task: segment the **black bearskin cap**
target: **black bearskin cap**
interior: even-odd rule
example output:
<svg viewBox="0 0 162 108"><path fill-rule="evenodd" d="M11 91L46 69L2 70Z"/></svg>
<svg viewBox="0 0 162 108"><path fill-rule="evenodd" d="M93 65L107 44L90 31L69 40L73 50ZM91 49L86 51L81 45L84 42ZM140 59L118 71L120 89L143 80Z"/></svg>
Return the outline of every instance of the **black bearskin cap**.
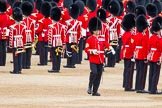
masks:
<svg viewBox="0 0 162 108"><path fill-rule="evenodd" d="M41 6L41 12L44 16L46 18L50 16L50 11L52 6L51 5L49 2L43 2Z"/></svg>
<svg viewBox="0 0 162 108"><path fill-rule="evenodd" d="M23 14L23 15L28 16L30 16L31 15L33 11L33 7L31 3L27 1L26 1L22 3L21 7Z"/></svg>
<svg viewBox="0 0 162 108"><path fill-rule="evenodd" d="M148 3L146 7L147 12L149 16L154 17L158 14L158 11L156 5L152 3Z"/></svg>
<svg viewBox="0 0 162 108"><path fill-rule="evenodd" d="M4 0L0 0L0 12L5 12L7 9L7 2Z"/></svg>
<svg viewBox="0 0 162 108"><path fill-rule="evenodd" d="M53 1L51 2L50 2L52 7L58 6L57 5L57 3Z"/></svg>
<svg viewBox="0 0 162 108"><path fill-rule="evenodd" d="M131 13L129 13L125 15L122 21L122 24L121 24L124 31L130 31L132 28L133 27L135 26L135 15Z"/></svg>
<svg viewBox="0 0 162 108"><path fill-rule="evenodd" d="M102 0L102 8L107 9L108 5L109 4L111 0Z"/></svg>
<svg viewBox="0 0 162 108"><path fill-rule="evenodd" d="M131 1L128 1L126 5L126 9L128 13L134 13L135 12L135 8L136 6L135 2Z"/></svg>
<svg viewBox="0 0 162 108"><path fill-rule="evenodd" d="M120 11L118 15L120 15L118 16L122 15L124 8L123 2L119 0L118 1L120 5Z"/></svg>
<svg viewBox="0 0 162 108"><path fill-rule="evenodd" d="M80 0L83 1L84 5L88 4L87 3L87 0Z"/></svg>
<svg viewBox="0 0 162 108"><path fill-rule="evenodd" d="M79 15L82 15L84 12L84 5L83 1L79 0L77 0L76 2L75 0L75 4L77 4L79 8L79 13L80 11Z"/></svg>
<svg viewBox="0 0 162 108"><path fill-rule="evenodd" d="M69 8L68 12L69 10L69 14L73 19L77 19L79 15L79 8L77 4L72 4Z"/></svg>
<svg viewBox="0 0 162 108"><path fill-rule="evenodd" d="M114 0L112 0L108 5L107 9L108 8L107 10L112 14L115 16L118 16L121 10L120 9L120 5L118 1Z"/></svg>
<svg viewBox="0 0 162 108"><path fill-rule="evenodd" d="M87 4L86 4L88 8L92 11L95 11L97 6L97 1L95 0L87 0Z"/></svg>
<svg viewBox="0 0 162 108"><path fill-rule="evenodd" d="M135 24L138 32L142 32L148 27L148 23L146 17L144 15L140 15L136 17L136 21Z"/></svg>
<svg viewBox="0 0 162 108"><path fill-rule="evenodd" d="M22 0L22 2L23 2L27 1L31 3L34 9L34 0ZM38 1L39 1L40 0L38 0Z"/></svg>
<svg viewBox="0 0 162 108"><path fill-rule="evenodd" d="M138 6L136 6L135 11L135 15L137 16L142 14L146 16L146 10L144 6L140 5Z"/></svg>
<svg viewBox="0 0 162 108"><path fill-rule="evenodd" d="M43 3L43 0L37 0L36 3L36 8L39 12L41 8L41 4Z"/></svg>
<svg viewBox="0 0 162 108"><path fill-rule="evenodd" d="M153 35L155 31L156 32L159 31L162 27L162 26L158 20L160 20L155 18L152 23L152 25L150 29L150 30ZM162 20L162 19L161 18L161 20Z"/></svg>
<svg viewBox="0 0 162 108"><path fill-rule="evenodd" d="M13 9L17 7L21 8L21 6L22 2L18 1L15 1L12 6L12 10Z"/></svg>
<svg viewBox="0 0 162 108"><path fill-rule="evenodd" d="M136 6L141 5L143 5L144 7L145 3L145 0L135 0Z"/></svg>
<svg viewBox="0 0 162 108"><path fill-rule="evenodd" d="M96 18L98 17L95 17L91 18L88 25L89 30L93 35L93 31L100 30L102 29L102 25L100 19Z"/></svg>
<svg viewBox="0 0 162 108"><path fill-rule="evenodd" d="M102 8L101 8L97 10L97 17L102 21L106 21L106 11Z"/></svg>
<svg viewBox="0 0 162 108"><path fill-rule="evenodd" d="M56 6L52 8L51 11L50 15L51 19L55 21L59 21L61 17L61 12L60 8L59 8Z"/></svg>
<svg viewBox="0 0 162 108"><path fill-rule="evenodd" d="M69 9L69 7L73 4L73 0L63 0L63 6L68 9Z"/></svg>
<svg viewBox="0 0 162 108"><path fill-rule="evenodd" d="M15 7L12 12L12 16L14 20L18 21L22 21L23 15L21 8L17 7Z"/></svg>
<svg viewBox="0 0 162 108"><path fill-rule="evenodd" d="M161 4L159 0L154 0L153 3L154 4L156 5L158 12L158 14L161 13L161 8L162 10Z"/></svg>

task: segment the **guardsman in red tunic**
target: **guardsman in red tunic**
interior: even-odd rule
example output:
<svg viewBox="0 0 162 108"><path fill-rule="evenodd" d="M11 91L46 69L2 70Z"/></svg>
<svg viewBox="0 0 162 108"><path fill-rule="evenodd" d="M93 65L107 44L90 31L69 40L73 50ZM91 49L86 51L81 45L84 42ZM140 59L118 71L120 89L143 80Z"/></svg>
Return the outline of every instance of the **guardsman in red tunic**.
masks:
<svg viewBox="0 0 162 108"><path fill-rule="evenodd" d="M133 77L133 71L131 71L135 69L133 68L132 67L132 63L131 59L133 58L134 48L134 41L133 37L134 37L132 33L132 30L135 26L135 15L131 13L129 13L125 15L121 24L122 24L122 27L125 32L124 33L122 37L122 43L121 56L122 54L121 58L124 59L124 64L123 79L123 86L126 92L127 91L134 91L136 90L132 89ZM134 62L133 65L134 67Z"/></svg>
<svg viewBox="0 0 162 108"><path fill-rule="evenodd" d="M71 19L67 20L66 23L67 29L65 34L66 36L65 43L66 41L66 48L67 60L67 64L63 67L68 68L75 68L76 60L76 56L78 52L79 48L78 50L78 40L80 39L81 33L81 28L82 22L78 21L77 19L79 15L79 9L78 5L74 3L75 4L72 4L69 8L69 13L71 17Z"/></svg>
<svg viewBox="0 0 162 108"><path fill-rule="evenodd" d="M109 30L108 23L106 21L106 11L102 8L101 8L97 10L97 17L101 20L102 24L102 28L99 34L99 35L103 37L103 40L101 41L107 41L105 42L109 43ZM104 62L105 65L103 66L106 66L106 61L107 53L109 53L109 51L105 51L105 64Z"/></svg>
<svg viewBox="0 0 162 108"><path fill-rule="evenodd" d="M81 31L81 37L80 37L78 45L79 49L78 53L77 54L76 64L81 64L82 59L83 55L82 57L83 53L83 44L85 44L84 41L84 39L86 35L86 31L83 27L83 26L82 26ZM85 2L81 1L78 0L74 3L78 5L79 9L79 15L77 19L77 20L82 22L82 25L83 25L84 17L85 14L87 13L85 9L84 3Z"/></svg>
<svg viewBox="0 0 162 108"><path fill-rule="evenodd" d="M70 19L70 16L68 11L69 7L73 4L73 0L63 0L63 7L61 19L61 23L65 25L66 25L66 21Z"/></svg>
<svg viewBox="0 0 162 108"><path fill-rule="evenodd" d="M35 27L35 22L31 17L31 15L33 11L33 6L30 2L26 1L24 1L21 6L22 11L24 16L23 21L23 23L26 27L25 33L25 37L23 38L24 42L25 53L24 51L23 56L23 61L22 68L25 69L30 69L31 63L32 47L32 45L34 41L35 29L34 31Z"/></svg>
<svg viewBox="0 0 162 108"><path fill-rule="evenodd" d="M120 8L121 8L119 2L117 1L111 1L108 5L108 9L111 14L111 15L108 19L107 17L107 21L109 25L109 32L110 30L109 38L110 38L109 40L110 46L111 44L114 49L116 52L116 49L118 45L118 38L119 34L118 33L118 29L120 29L118 26L121 21L120 19L115 16L118 16L119 15L121 11ZM116 54L114 55L111 53L109 53L108 56L108 63L107 67L113 67L115 66L116 58L115 60Z"/></svg>
<svg viewBox="0 0 162 108"><path fill-rule="evenodd" d="M42 19L44 17L41 12L40 9L41 9L41 5L43 1L44 0L37 0L36 3L36 7L37 11L34 13L32 13L31 18L35 20L35 28L37 28L39 24L38 25L38 21ZM34 47L36 51L34 55L39 55L39 51L38 42L38 35L36 32L34 40L33 49Z"/></svg>
<svg viewBox="0 0 162 108"><path fill-rule="evenodd" d="M85 51L89 56L90 68L91 72L90 72L88 88L87 92L88 94L92 94L92 96L100 96L99 92L98 94L98 89L99 87L102 74L104 61L104 49L105 47L109 50L113 48L105 41L99 41L104 39L103 38L103 37L99 35L99 33L102 28L101 21L96 17L94 17L90 19L89 24L89 31L90 31L92 35L87 39L85 47Z"/></svg>
<svg viewBox="0 0 162 108"><path fill-rule="evenodd" d="M21 74L22 66L22 52L24 52L23 36L24 38L25 36L25 27L26 29L25 25L23 25L21 21L22 21L22 10L19 8L14 8L13 13L12 15L14 20L15 20L15 24L11 25L10 28L10 40L9 44L11 48L12 46L13 54L13 71L10 71L10 73L15 74Z"/></svg>
<svg viewBox="0 0 162 108"><path fill-rule="evenodd" d="M150 4L147 4L146 8L148 16L149 16L148 21L149 27L153 26L152 25L152 22L155 17L157 16L158 12L156 5L152 3L148 3ZM149 31L149 36L150 38L151 34Z"/></svg>
<svg viewBox="0 0 162 108"><path fill-rule="evenodd" d="M9 27L9 20L10 20L9 16L5 13L7 9L7 4L5 0L0 0L0 66L5 66L6 62L6 50L7 42L9 34L8 25Z"/></svg>
<svg viewBox="0 0 162 108"><path fill-rule="evenodd" d="M38 27L36 31L36 32L38 35L38 41L39 49L40 63L37 64L39 65L47 65L48 59L47 61L48 57L48 41L47 30L49 25L52 24L52 21L49 16L50 16L50 14L51 4L48 2L44 1L41 6L41 12L44 16L43 18L38 21Z"/></svg>
<svg viewBox="0 0 162 108"><path fill-rule="evenodd" d="M47 34L48 36L48 44L51 50L52 62L52 69L47 71L52 73L54 72L58 72L60 71L61 59L61 54L63 51L63 45L65 45L64 39L65 37L65 25L62 25L59 21L61 17L61 9L60 11L59 7L55 7L51 9L51 13L50 16L53 21L54 22L50 25L49 26Z"/></svg>
<svg viewBox="0 0 162 108"><path fill-rule="evenodd" d="M136 76L136 83L135 88L138 94L139 93L145 93L146 91L144 90L145 86L146 79L147 69L147 63L148 47L148 37L145 32L147 30L148 24L146 17L143 15L138 15L136 19L136 23L137 33L134 39L135 39L135 45L134 56L136 63L136 71L137 69Z"/></svg>
<svg viewBox="0 0 162 108"><path fill-rule="evenodd" d="M89 31L88 26L89 21L91 18L96 16L96 12L97 4L96 0L87 0L86 3L86 7L85 8L87 12L88 13L83 16L84 17L83 24L83 28L85 29L83 29L86 33L85 42L86 40L91 34ZM87 60L89 59L87 55L87 58L84 59ZM83 47L84 49L85 45L85 43Z"/></svg>
<svg viewBox="0 0 162 108"><path fill-rule="evenodd" d="M162 92L158 92L157 87L159 79L160 72L161 66L160 60L161 52L161 47L162 45L160 45L161 31L162 24L161 26L160 22L162 21L162 17L157 17L153 20L152 25L150 30L152 33L152 35L149 40L148 47L149 54L148 59L150 65L149 72L149 83L148 90L150 94L162 94Z"/></svg>

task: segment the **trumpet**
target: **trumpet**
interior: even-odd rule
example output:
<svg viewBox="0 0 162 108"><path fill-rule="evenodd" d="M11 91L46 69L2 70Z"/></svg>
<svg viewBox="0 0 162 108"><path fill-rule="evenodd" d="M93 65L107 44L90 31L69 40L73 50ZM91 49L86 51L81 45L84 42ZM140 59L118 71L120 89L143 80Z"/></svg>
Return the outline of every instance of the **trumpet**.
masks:
<svg viewBox="0 0 162 108"><path fill-rule="evenodd" d="M56 56L60 55L58 54L61 53L63 52L63 48L61 47L57 47L55 51L56 52Z"/></svg>
<svg viewBox="0 0 162 108"><path fill-rule="evenodd" d="M26 52L23 48L16 48L16 52L15 53L16 55L21 53Z"/></svg>
<svg viewBox="0 0 162 108"><path fill-rule="evenodd" d="M76 45L71 45L71 48L78 53L79 51L79 47Z"/></svg>

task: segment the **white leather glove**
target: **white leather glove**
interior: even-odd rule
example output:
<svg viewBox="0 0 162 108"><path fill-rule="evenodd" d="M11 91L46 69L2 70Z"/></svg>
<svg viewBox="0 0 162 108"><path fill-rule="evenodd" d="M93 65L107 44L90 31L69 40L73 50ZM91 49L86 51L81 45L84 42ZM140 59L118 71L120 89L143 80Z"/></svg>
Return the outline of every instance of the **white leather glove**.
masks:
<svg viewBox="0 0 162 108"><path fill-rule="evenodd" d="M130 61L135 62L135 59L133 58L130 59L132 60Z"/></svg>
<svg viewBox="0 0 162 108"><path fill-rule="evenodd" d="M116 52L115 51L113 47L111 46L110 45L110 49L113 55L115 55Z"/></svg>

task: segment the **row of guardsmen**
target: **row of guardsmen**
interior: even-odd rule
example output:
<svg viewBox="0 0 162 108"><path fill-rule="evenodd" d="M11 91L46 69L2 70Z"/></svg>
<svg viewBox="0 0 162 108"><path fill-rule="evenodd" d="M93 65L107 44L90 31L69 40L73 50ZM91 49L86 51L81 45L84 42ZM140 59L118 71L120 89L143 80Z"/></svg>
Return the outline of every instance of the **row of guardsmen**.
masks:
<svg viewBox="0 0 162 108"><path fill-rule="evenodd" d="M66 48L67 64L63 67L68 68L75 68L75 63L81 63L82 58L82 54L84 39L90 37L92 33L88 29L89 20L94 17L97 16L102 23L102 28L99 35L103 37L100 41L108 42L112 47L110 51L110 49L105 49L104 54L108 59L104 61L105 67L114 67L116 62L119 62L121 58L124 59L123 87L125 88L125 91L132 91L132 82L133 70L134 66L131 65L132 68L130 68L131 60L135 59L137 72L136 79L136 85L135 90L140 93L146 92L144 89L145 85L147 68L148 60L150 65L149 82L149 90L153 94L157 94L157 86L160 70L160 65L155 65L161 63L160 55L157 60L153 60L155 53L159 49L152 45L159 42L158 48L160 45L160 36L157 42L153 43L155 39L151 40L154 35L161 36L156 32L160 32L156 29L158 24L161 31L161 4L159 0L148 1L142 0L126 0L124 1L118 0L65 0L61 1L57 0L22 0L24 1L16 0L0 0L0 48L0 65L5 67L6 57L6 43L9 39L8 45L12 48L13 56L13 71L10 72L16 74L21 73L22 69L30 69L31 63L32 47L35 47L38 42L39 55L40 63L37 65L47 65L48 59L48 51L49 47L52 60L52 69L47 72L60 72L61 55ZM126 17L126 19L129 12L131 17L135 14L134 18L129 18L126 20L123 19ZM134 39L129 37L124 38L128 31L130 31L128 36L134 36ZM127 57L125 52L132 52L132 54ZM134 21L136 23L132 26L129 25ZM133 43L134 47L130 47L131 45L128 45ZM142 37L138 40L138 35ZM126 50L131 48L131 51ZM136 21L132 20L136 18ZM123 45L121 47L121 41ZM140 55L143 57L138 57ZM154 76L155 72L157 74ZM158 71L155 69L159 69ZM102 53L103 51L99 52Z"/></svg>

